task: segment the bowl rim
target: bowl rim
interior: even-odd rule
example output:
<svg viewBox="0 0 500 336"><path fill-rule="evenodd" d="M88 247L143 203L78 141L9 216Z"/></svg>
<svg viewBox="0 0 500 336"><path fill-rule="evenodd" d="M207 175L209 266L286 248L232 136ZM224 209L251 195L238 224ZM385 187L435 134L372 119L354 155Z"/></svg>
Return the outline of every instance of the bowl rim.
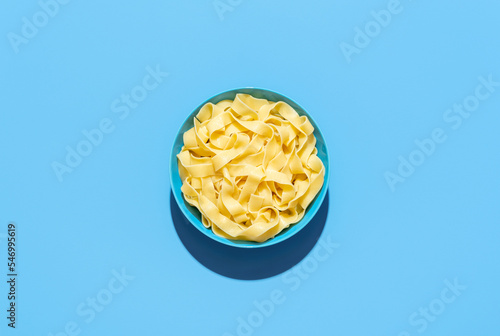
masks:
<svg viewBox="0 0 500 336"><path fill-rule="evenodd" d="M271 246L281 242L291 237L296 234L308 224L316 214L324 201L329 186L330 170L330 157L328 147L325 138L318 125L306 109L289 97L273 90L256 87L240 87L220 92L212 96L196 107L185 119L181 124L174 136L170 154L169 165L170 175L169 173L171 191L178 206L185 218L197 229L207 237L223 244L238 248L258 248ZM186 205L182 195L178 196L174 189L173 180L174 182L174 174L173 163L178 164L177 159L177 153L173 153L176 146L176 140L184 126L205 105L218 97L228 93L238 93L243 90L253 90L271 93L282 97L296 105L301 109L311 122L324 141L323 145L325 149L327 162L324 162L325 170L324 182L322 187L309 206L316 203L320 205L310 209L305 215L309 215L309 220L301 225L298 225L305 219L303 218L298 222L291 225L290 227L299 226L296 230L289 232L289 234L281 235L281 232L276 236L262 243L249 241L227 239L216 235L209 235L208 231L212 233L214 232L202 226L196 225L192 221L201 222L192 213L185 208Z"/></svg>

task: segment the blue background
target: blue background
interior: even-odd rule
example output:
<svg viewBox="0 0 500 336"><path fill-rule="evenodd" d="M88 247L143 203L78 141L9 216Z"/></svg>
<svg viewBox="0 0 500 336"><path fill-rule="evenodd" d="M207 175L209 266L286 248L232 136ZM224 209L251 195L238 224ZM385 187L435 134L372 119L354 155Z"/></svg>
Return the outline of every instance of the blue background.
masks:
<svg viewBox="0 0 500 336"><path fill-rule="evenodd" d="M18 224L18 328L6 328L7 286L3 279L0 286L1 335L48 335L63 331L68 321L75 321L83 335L237 335L238 317L247 318L255 308L252 302L268 299L275 289L283 292L287 300L250 333L256 335L419 335L418 327L409 324L409 316L439 298L445 281L457 279L467 289L422 331L427 335L497 335L500 331L500 243L500 161L498 157L500 86L456 131L442 119L445 111L474 93L480 75L500 81L499 1L401 1L402 11L348 62L339 47L342 42L353 44L356 29L373 20L370 12L387 8L387 1L282 1L244 0L219 17L211 0L119 2L75 1L60 6L59 12L15 53L7 33L20 34L24 16L30 20L41 8L36 0L0 3L0 83L1 101L0 124L0 252L1 277L7 273L5 230L10 220ZM307 109L321 126L329 146L332 168L329 190L329 214L321 240L330 238L341 246L293 291L281 275L257 281L234 280L210 271L192 257L181 242L172 223L168 171L170 149L177 130L187 114L209 97L227 89L246 86L265 87L285 94ZM397 172L400 154L407 158L416 147L413 140L426 138L439 126L448 137L404 183L399 183L393 193L384 179L385 171ZM51 165L55 161L64 163L67 145L73 148L84 139L81 131L96 128L104 117L112 120L115 129L60 183ZM147 68L158 66L170 75L123 121L110 107L113 101L142 83ZM88 324L76 312L76 306L105 289L115 269L136 277Z"/></svg>

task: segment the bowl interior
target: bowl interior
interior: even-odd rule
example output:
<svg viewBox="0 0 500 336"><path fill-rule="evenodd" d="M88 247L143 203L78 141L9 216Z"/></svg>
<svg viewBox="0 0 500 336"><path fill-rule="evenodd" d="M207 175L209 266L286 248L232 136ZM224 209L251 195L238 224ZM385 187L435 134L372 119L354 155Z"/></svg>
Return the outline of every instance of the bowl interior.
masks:
<svg viewBox="0 0 500 336"><path fill-rule="evenodd" d="M318 126L310 115L296 103L287 97L269 90L256 88L242 88L226 91L208 99L195 109L187 118L182 125L176 136L171 153L170 164L170 174L172 189L176 202L183 213L192 224L204 234L215 240L230 246L250 248L270 246L286 239L292 236L299 231L313 218L323 201L328 187L330 168L328 153L325 140ZM198 209L188 204L184 199L181 190L182 182L179 175L178 167L178 163L176 155L180 152L183 145L183 133L193 127L193 119L204 105L210 102L215 104L223 100L234 100L237 93L242 93L249 94L257 98L261 98L273 101L283 101L287 103L295 109L299 115L306 115L315 129L314 134L317 140L316 146L318 150L318 155L325 167L325 180L322 188L313 200L307 209L305 214L301 221L297 222L281 232L275 237L263 243L226 239L215 235L212 230L204 227L201 221L201 214Z"/></svg>

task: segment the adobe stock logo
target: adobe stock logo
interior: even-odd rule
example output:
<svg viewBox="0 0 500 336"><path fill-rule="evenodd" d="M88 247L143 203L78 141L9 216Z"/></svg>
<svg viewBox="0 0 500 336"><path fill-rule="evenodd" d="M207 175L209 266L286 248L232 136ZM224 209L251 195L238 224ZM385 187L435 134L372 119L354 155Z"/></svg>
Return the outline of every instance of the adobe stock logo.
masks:
<svg viewBox="0 0 500 336"><path fill-rule="evenodd" d="M408 321L411 326L415 328L417 333L420 334L425 332L431 324L437 321L438 317L445 313L447 307L457 300L467 288L467 286L460 284L457 277L452 281L445 279L444 282L444 287L441 291L439 297L436 298L430 301L409 316ZM398 336L410 336L413 334L408 330L398 332Z"/></svg>
<svg viewBox="0 0 500 336"><path fill-rule="evenodd" d="M276 288L270 292L267 298L253 301L253 308L249 313L242 316L238 316L236 320L236 327L234 332L226 332L221 336L251 336L262 327L269 318L276 312L278 307L284 303L287 299L286 289L280 289ZM308 256L298 264L281 276L281 283L288 286L288 291L292 293L298 290L311 276L318 268L322 264L328 260L340 246L339 244L334 242L331 236L321 239Z"/></svg>
<svg viewBox="0 0 500 336"><path fill-rule="evenodd" d="M215 10L220 20L220 21L224 21L226 12L231 12L243 2L243 0L214 0L212 4L213 4Z"/></svg>
<svg viewBox="0 0 500 336"><path fill-rule="evenodd" d="M423 165L438 149L439 146L447 141L448 137L447 132L444 128L438 127L432 130L429 136L422 139L415 139L414 142L417 148L413 150L407 155L399 155L397 168L393 171L388 170L384 173L384 177L388 186L395 193L397 185L403 183L415 173L418 167ZM443 121L448 124L452 131L456 131L463 125L464 121L468 119L478 110L482 103L492 96L500 86L500 82L494 80L492 74L488 76L482 76L478 77L479 84L477 84L472 94L468 95L459 103L455 103L452 108L447 109L442 116Z"/></svg>
<svg viewBox="0 0 500 336"><path fill-rule="evenodd" d="M381 33L383 29L389 26L394 16L402 12L403 8L399 0L390 0L387 4L386 9L382 9L377 11L373 10L370 12L371 18L364 26L362 30L358 25L354 27L355 34L352 44L344 42L340 42L339 46L347 62L351 64L353 54L360 54L362 50L366 48L371 42L375 38Z"/></svg>
<svg viewBox="0 0 500 336"><path fill-rule="evenodd" d="M50 21L53 18L59 13L61 5L67 5L71 0L41 0L37 3L41 9L33 14L30 18L24 17L21 19L22 23L20 31L20 34L13 32L7 33L7 37L13 50L16 54L20 51L19 47L28 43L38 35L40 29L46 26Z"/></svg>
<svg viewBox="0 0 500 336"><path fill-rule="evenodd" d="M93 322L99 313L103 312L112 302L114 300L115 296L123 292L136 277L126 273L126 268L122 268L120 272L113 269L111 272L113 276L111 277L106 286L99 291L95 296L87 297L86 300L77 305L75 311L78 316L82 318L87 325ZM49 332L47 336L77 336L81 334L83 325L73 320L67 322L64 326L63 330L55 333Z"/></svg>
<svg viewBox="0 0 500 336"><path fill-rule="evenodd" d="M127 93L122 94L111 102L110 108L113 113L117 114L117 120L114 121L110 118L106 117L100 120L97 127L89 130L85 129L81 131L84 139L81 140L73 147L69 145L65 146L66 154L64 160L51 162L51 166L59 182L63 181L66 174L72 173L76 168L82 164L85 158L91 155L95 148L101 145L106 135L113 133L119 123L129 117L132 111L138 108L143 101L148 97L149 93L158 88L159 86L169 74L161 70L159 64L154 68L148 65L145 69L147 73L139 84L135 86Z"/></svg>

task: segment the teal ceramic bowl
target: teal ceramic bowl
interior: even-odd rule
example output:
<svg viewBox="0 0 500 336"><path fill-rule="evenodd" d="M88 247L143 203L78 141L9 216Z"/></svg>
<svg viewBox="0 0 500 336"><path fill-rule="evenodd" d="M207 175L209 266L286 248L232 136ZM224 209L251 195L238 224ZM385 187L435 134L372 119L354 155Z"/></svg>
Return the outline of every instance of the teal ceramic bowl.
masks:
<svg viewBox="0 0 500 336"><path fill-rule="evenodd" d="M208 99L197 107L186 119L180 128L174 140L170 161L170 175L172 192L179 207L185 216L198 230L211 239L230 246L244 248L253 248L264 247L276 244L283 241L297 233L308 224L315 215L320 207L325 197L328 188L330 168L328 152L325 140L317 124L312 117L300 106L288 97L270 90L255 88L241 88L227 91L216 95ZM188 204L184 199L181 190L182 182L179 175L178 166L178 161L176 155L180 152L183 145L183 133L193 127L193 119L204 105L210 102L215 104L223 100L234 100L237 93L249 94L257 98L262 98L271 101L284 101L294 108L298 114L307 116L315 129L314 134L317 140L318 155L325 167L325 180L322 188L308 207L302 220L292 225L273 238L261 243L237 240L231 240L217 236L211 230L204 227L201 220L201 214L198 209Z"/></svg>

